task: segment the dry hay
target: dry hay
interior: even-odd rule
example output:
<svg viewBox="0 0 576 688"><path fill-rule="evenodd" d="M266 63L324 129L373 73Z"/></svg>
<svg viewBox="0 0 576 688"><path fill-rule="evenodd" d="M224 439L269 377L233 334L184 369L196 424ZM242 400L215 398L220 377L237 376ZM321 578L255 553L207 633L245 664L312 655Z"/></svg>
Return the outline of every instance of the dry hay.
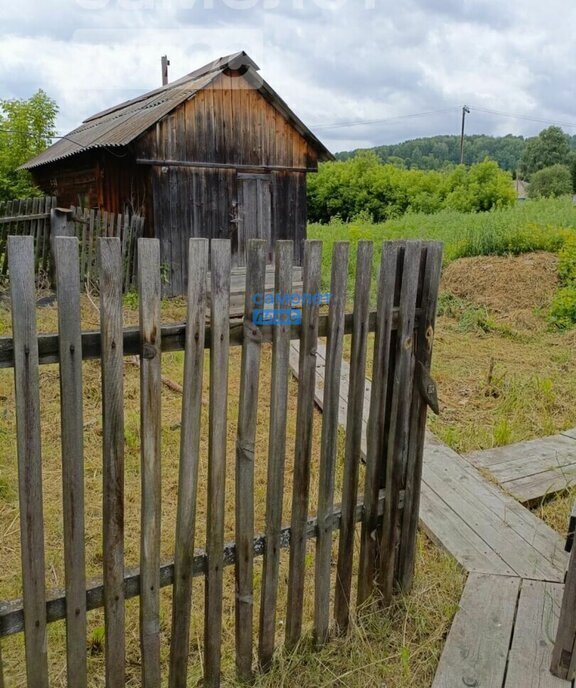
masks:
<svg viewBox="0 0 576 688"><path fill-rule="evenodd" d="M544 311L548 308L554 293L558 287L557 265L558 259L554 253L538 252L512 256L484 256L460 259L453 262L444 269L442 284L443 289L465 300L484 307L499 320L504 320L517 327L532 327L538 319L534 312Z"/></svg>

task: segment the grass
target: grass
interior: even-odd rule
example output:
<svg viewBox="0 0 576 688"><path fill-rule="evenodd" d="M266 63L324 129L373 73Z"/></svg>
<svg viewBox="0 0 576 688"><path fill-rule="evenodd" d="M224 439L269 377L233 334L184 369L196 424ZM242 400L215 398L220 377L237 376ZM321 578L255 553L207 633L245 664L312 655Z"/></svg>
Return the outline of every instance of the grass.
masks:
<svg viewBox="0 0 576 688"><path fill-rule="evenodd" d="M451 559L420 535L414 594L397 600L390 611L368 611L361 625L355 623L347 639L338 639L318 652L311 647L308 634L294 654L280 652L271 672L257 679L257 686L374 685L404 686L408 677L418 686L430 685L446 632L457 606L464 578ZM63 588L59 393L57 365L44 365L40 370L47 588ZM21 590L13 380L11 370L0 370L0 394L4 401L0 425L0 519L2 565L0 572L0 601L21 596ZM88 578L102 576L102 525L100 369L96 360L84 364L84 411L86 510L86 565ZM125 372L125 490L126 566L138 565L140 496L139 371L127 361ZM162 411L162 559L169 559L173 553L182 395L163 386ZM256 531L263 532L266 482L266 459L271 352L269 346L263 346L255 468ZM234 452L239 390L240 348L233 347L230 358L228 458L225 540L234 540ZM233 645L234 625L234 571L229 567L225 572L223 652L224 685L235 686ZM194 582L189 685L196 685L202 674L203 579ZM87 644L91 688L103 684L103 610L90 611ZM204 547L205 540L208 379L207 372L204 390L196 547ZM140 663L138 633L138 600L127 601L127 686L140 686ZM2 652L8 687L26 686L22 635L3 639ZM51 685L64 687L66 679L64 663L65 625L59 622L49 625L48 640ZM162 669L166 676L170 632L171 590L166 587L161 596ZM308 551L304 621L307 634L312 627L314 548L311 542ZM282 554L276 642L281 645L285 612L288 554ZM314 512L317 498L320 414L315 415L310 504ZM182 383L183 353L163 354L163 376ZM290 381L287 447L294 447L297 387ZM283 522L289 522L291 503L292 455L287 456ZM163 304L163 321L168 322L183 320L184 302L178 300ZM39 332L56 331L56 308L39 309ZM98 328L98 311L83 298L83 329ZM137 323L137 305L128 297L124 308L126 326ZM341 498L343 434L340 436L335 502ZM0 306L0 335L10 334L10 311ZM259 559L255 567L255 615L257 621L261 564Z"/></svg>
<svg viewBox="0 0 576 688"><path fill-rule="evenodd" d="M309 238L320 239L324 242L323 259L323 287L329 286L331 247L334 241L351 241L350 285L354 284L355 246L360 239L375 241L375 252L372 276L376 275L382 241L398 239L417 239L436 240L444 243L444 262L450 262L458 258L471 256L516 254L538 251L558 251L576 227L576 209L571 198L529 200L512 207L484 213L467 213L445 210L432 215L410 214L379 224L374 224L365 220L359 220L348 223L336 220L327 225L310 224L308 234Z"/></svg>

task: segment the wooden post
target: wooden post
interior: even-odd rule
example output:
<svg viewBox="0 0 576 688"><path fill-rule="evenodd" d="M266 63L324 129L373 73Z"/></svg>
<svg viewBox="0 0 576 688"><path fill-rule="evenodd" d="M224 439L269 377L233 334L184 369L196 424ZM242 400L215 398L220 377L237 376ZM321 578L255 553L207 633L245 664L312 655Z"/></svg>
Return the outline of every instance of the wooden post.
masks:
<svg viewBox="0 0 576 688"><path fill-rule="evenodd" d="M50 212L50 233L51 237L60 236L74 236L74 227L72 221L72 209L52 208Z"/></svg>
<svg viewBox="0 0 576 688"><path fill-rule="evenodd" d="M551 673L560 678L571 681L576 677L576 546L573 545L571 552L566 579L557 633L552 655Z"/></svg>

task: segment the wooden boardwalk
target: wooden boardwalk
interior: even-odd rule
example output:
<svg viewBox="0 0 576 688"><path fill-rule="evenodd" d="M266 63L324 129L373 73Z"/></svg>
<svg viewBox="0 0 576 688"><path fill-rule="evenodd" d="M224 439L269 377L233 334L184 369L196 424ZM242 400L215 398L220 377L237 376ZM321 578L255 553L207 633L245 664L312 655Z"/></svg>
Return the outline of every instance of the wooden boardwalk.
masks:
<svg viewBox="0 0 576 688"><path fill-rule="evenodd" d="M530 504L557 493L576 484L576 428L553 436L519 443L503 447L469 453L465 457L476 467L487 470L502 487L519 501L525 504Z"/></svg>
<svg viewBox="0 0 576 688"><path fill-rule="evenodd" d="M421 527L431 539L451 554L470 575L451 631L444 649L433 688L459 688L466 686L501 688L564 688L572 684L552 677L548 672L549 658L556 627L567 559L562 538L521 504L484 477L470 462L428 433L425 447L420 518ZM325 360L325 349L320 342L317 350L316 403L322 408ZM349 367L343 362L340 391L339 422L345 427L348 390ZM291 365L294 375L298 373L298 342L292 342ZM369 404L365 402L363 424L366 429ZM365 396L367 402L370 395L370 383L367 379Z"/></svg>

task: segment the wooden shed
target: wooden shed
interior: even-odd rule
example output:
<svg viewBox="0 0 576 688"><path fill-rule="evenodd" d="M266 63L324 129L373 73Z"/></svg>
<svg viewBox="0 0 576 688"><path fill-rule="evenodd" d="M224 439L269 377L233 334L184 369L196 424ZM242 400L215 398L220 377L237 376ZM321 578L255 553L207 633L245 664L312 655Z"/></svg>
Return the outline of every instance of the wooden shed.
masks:
<svg viewBox="0 0 576 688"><path fill-rule="evenodd" d="M166 295L184 294L187 286L186 258L188 237L231 238L234 267L244 267L246 240L255 237L268 239L272 260L272 245L276 239L292 239L295 243L295 262L299 263L301 244L306 235L306 174L317 171L319 161L331 159L332 155L286 104L258 74L258 66L243 52L219 59L178 80L88 118L80 126L23 166L42 190L58 197L58 204L100 208L117 213L132 211L145 214L145 234L161 240L161 258L167 278Z"/></svg>

